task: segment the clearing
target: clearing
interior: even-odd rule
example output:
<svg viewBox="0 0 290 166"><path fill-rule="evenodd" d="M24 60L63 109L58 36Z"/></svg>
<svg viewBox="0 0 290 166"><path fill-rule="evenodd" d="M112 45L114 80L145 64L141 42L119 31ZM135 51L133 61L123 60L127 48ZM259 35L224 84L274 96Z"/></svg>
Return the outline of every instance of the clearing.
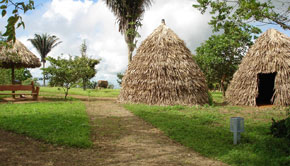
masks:
<svg viewBox="0 0 290 166"><path fill-rule="evenodd" d="M178 165L226 165L221 162L206 158L191 150L173 141L166 136L159 130L134 115L115 102L114 98L90 98L89 102L87 97L76 96L85 102L87 108L87 112L90 118L92 127L91 135L93 143L92 148L84 149L59 146L44 143L25 136L6 131L0 130L0 166L28 165L31 166L35 165L53 166L74 165L79 166L84 165L88 166L93 165L115 165L119 166L136 165L148 165L152 166L157 165L175 166Z"/></svg>

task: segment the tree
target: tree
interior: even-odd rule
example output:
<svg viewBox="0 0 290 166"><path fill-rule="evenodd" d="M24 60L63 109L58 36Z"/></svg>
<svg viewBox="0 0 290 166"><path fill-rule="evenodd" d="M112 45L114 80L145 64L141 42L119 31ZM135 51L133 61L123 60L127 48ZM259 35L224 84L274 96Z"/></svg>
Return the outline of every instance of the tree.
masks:
<svg viewBox="0 0 290 166"><path fill-rule="evenodd" d="M234 34L234 31L232 35L228 35L224 34L211 36L209 39L196 49L196 54L197 54L194 58L201 69L205 74L208 83L208 87L212 87L212 85L218 83L224 95L225 95L226 86L232 78L232 77L238 66L243 56L246 52L248 47L252 44L251 37L245 36L240 35L242 34ZM235 41L241 41L239 42L233 42Z"/></svg>
<svg viewBox="0 0 290 166"><path fill-rule="evenodd" d="M99 60L95 60L84 57L78 57L72 58L70 55L69 59L65 59L58 57L57 59L50 57L46 59L50 62L51 66L48 67L43 69L44 73L48 77L50 86L59 86L63 88L65 95L65 100L67 96L70 88L76 85L82 81L85 76L88 77L92 77L94 76L96 72L94 68L95 65L99 63ZM89 83L86 83L86 87L87 85Z"/></svg>
<svg viewBox="0 0 290 166"><path fill-rule="evenodd" d="M16 39L16 31L15 33L16 28L20 27L21 25L24 29L25 27L25 25L20 15L20 11L24 11L22 12L25 13L30 10L33 10L34 8L34 0L30 0L27 2L24 1L16 2L12 0L0 0L0 8L2 17L6 16L8 8L9 7L14 7L14 8L11 13L11 15L8 19L6 27L6 30L3 35L7 37L7 41L9 41L13 40L13 43Z"/></svg>
<svg viewBox="0 0 290 166"><path fill-rule="evenodd" d="M219 83L224 95L225 95L226 84L231 80L232 76L241 60L247 51L247 50L252 44L252 39L262 31L257 27L249 23L260 22L272 24L277 24L288 30L290 25L287 25L287 17L283 14L276 13L270 1L263 3L252 0L197 0L198 5L192 5L203 13L209 8L210 12L213 16L209 23L213 28L213 32L219 32L219 34L214 34L196 50L197 55L195 58L197 62L206 75L209 86L214 83Z"/></svg>
<svg viewBox="0 0 290 166"><path fill-rule="evenodd" d="M65 99L66 99L70 88L77 84L77 83L80 79L79 75L79 71L75 62L74 59L73 60L71 56L69 59L63 59L59 57L57 59L51 58L53 57L49 57L46 59L50 62L51 66L42 69L44 74L47 75L50 81L50 83L49 81L50 86L59 86L63 88L65 95Z"/></svg>
<svg viewBox="0 0 290 166"><path fill-rule="evenodd" d="M141 28L141 18L144 12L145 12L145 8L150 6L152 2L152 0L135 0L137 1L131 0L105 0L106 5L108 6L117 18L117 21L119 25L119 33L120 31L122 35L124 35L126 43L127 43L128 51L128 63L130 63L132 59L132 55L134 50L136 46L137 41L134 39L139 36L140 36L138 32L137 31L140 26Z"/></svg>
<svg viewBox="0 0 290 166"><path fill-rule="evenodd" d="M82 86L85 91L87 88L87 86L91 78L92 78L96 75L97 71L95 68L96 65L99 64L100 60L96 60L94 59L88 58L87 53L87 46L85 41L84 41L81 46L81 57L76 57L76 59L75 59L78 70L78 72L81 74L79 75L82 80Z"/></svg>
<svg viewBox="0 0 290 166"><path fill-rule="evenodd" d="M36 33L33 39L28 39L37 50L41 57L41 61L43 64L43 69L45 68L46 58L46 57L51 50L55 47L61 43L61 41L57 41L60 39L53 35L43 34L41 35L37 34ZM43 84L45 87L45 75L43 72Z"/></svg>
<svg viewBox="0 0 290 166"><path fill-rule="evenodd" d="M262 2L258 0L197 0L198 4L192 6L201 11L203 15L207 9L210 9L210 14L214 15L209 23L209 24L213 26L215 32L225 28L224 27L231 22L233 22L238 25L243 26L252 22L259 22L265 24L276 24L280 26L285 29L290 29L290 24L289 26L290 19L289 15L290 11L289 2L281 0L279 1L275 1L275 3L280 4L281 7L279 9L274 6L271 0L267 0L266 2ZM288 4L286 9L281 8L286 5L284 4Z"/></svg>
<svg viewBox="0 0 290 166"><path fill-rule="evenodd" d="M87 83L87 88L90 89L96 89L97 85L97 82L92 80Z"/></svg>
<svg viewBox="0 0 290 166"><path fill-rule="evenodd" d="M122 81L122 79L124 75L124 73L120 73L122 72L118 73L117 74L117 79L118 77L117 81L121 87Z"/></svg>
<svg viewBox="0 0 290 166"><path fill-rule="evenodd" d="M21 82L28 80L26 79L31 79L32 77L32 76L29 70L25 68L19 68L21 69L16 69L15 72L15 80L19 80ZM10 84L12 80L11 79L11 71L10 69L6 69L0 68L0 76L1 74L0 84Z"/></svg>

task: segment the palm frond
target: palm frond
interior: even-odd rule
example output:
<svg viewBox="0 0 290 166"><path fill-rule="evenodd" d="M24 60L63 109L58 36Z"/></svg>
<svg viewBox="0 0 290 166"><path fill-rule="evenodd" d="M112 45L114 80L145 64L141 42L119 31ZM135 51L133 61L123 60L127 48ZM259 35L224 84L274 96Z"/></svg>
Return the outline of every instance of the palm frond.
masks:
<svg viewBox="0 0 290 166"><path fill-rule="evenodd" d="M37 50L41 57L41 61L44 62L46 62L45 58L52 49L61 43L63 43L54 35L52 35L52 36L45 33L45 34L40 35L36 33L33 39L28 39Z"/></svg>

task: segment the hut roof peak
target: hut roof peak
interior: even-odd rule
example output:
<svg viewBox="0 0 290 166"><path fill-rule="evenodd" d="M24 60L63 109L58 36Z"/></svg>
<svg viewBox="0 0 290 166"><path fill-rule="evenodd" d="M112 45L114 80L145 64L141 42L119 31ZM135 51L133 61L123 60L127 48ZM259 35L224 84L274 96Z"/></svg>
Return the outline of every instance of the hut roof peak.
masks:
<svg viewBox="0 0 290 166"><path fill-rule="evenodd" d="M162 25L166 25L165 20L166 19L162 19L161 22Z"/></svg>
<svg viewBox="0 0 290 166"><path fill-rule="evenodd" d="M263 34L262 34L260 38L264 39L262 40L267 40L273 42L279 42L284 41L285 43L285 40L289 40L289 37L286 35L282 33L275 29L271 29L273 28L269 29Z"/></svg>

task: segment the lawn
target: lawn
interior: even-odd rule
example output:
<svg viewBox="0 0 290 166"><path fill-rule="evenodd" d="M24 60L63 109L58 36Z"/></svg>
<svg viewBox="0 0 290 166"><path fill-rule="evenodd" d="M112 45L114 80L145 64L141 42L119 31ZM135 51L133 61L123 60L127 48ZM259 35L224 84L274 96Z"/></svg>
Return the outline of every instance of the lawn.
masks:
<svg viewBox="0 0 290 166"><path fill-rule="evenodd" d="M220 160L231 165L274 165L290 165L290 141L285 139L274 138L269 134L270 132L271 118L280 119L285 118L286 114L285 110L277 108L265 108L263 109L255 107L222 106L195 106L193 107L177 106L164 107L160 106L136 105L125 105L125 107L136 115L160 129L169 137L186 146L191 148L205 156ZM230 118L235 116L240 116L245 118L245 132L242 134L241 143L237 145L233 145L233 138L232 134L229 130L229 124ZM212 94L215 104L216 105L221 105L223 102L221 93L216 92Z"/></svg>
<svg viewBox="0 0 290 166"><path fill-rule="evenodd" d="M99 97L117 97L119 94L120 90L118 89L99 89L101 90L95 89L88 89L84 91L82 88L73 88L69 90L69 95L78 95L82 96ZM64 95L63 89L62 88L54 87L40 87L40 94L41 96L50 95Z"/></svg>
<svg viewBox="0 0 290 166"><path fill-rule="evenodd" d="M16 104L1 104L0 111L0 128L6 130L11 131L29 136L33 138L45 141L49 143L77 147L89 147L93 144L90 139L90 131L89 120L88 116L85 111L86 107L82 102L76 101L71 101L67 102L50 102L38 103Z"/></svg>

